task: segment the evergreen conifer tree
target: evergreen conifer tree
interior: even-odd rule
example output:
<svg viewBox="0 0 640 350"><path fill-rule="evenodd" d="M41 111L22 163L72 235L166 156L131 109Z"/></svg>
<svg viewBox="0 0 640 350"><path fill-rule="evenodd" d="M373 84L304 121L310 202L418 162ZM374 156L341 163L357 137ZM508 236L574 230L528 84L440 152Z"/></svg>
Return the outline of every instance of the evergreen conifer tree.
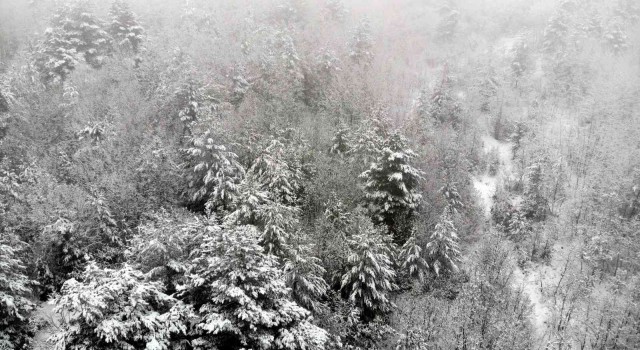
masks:
<svg viewBox="0 0 640 350"><path fill-rule="evenodd" d="M422 248L418 243L414 233L403 245L398 256L399 265L401 270L411 277L417 278L421 281L423 281L428 270L429 266L422 256Z"/></svg>
<svg viewBox="0 0 640 350"><path fill-rule="evenodd" d="M449 208L445 208L426 246L426 252L429 257L430 265L435 273L439 274L443 271L450 272L454 272L458 269L457 265L461 260L461 256L457 231L452 219L452 213Z"/></svg>
<svg viewBox="0 0 640 350"><path fill-rule="evenodd" d="M112 40L108 33L102 29L104 26L101 20L91 13L89 4L87 0L74 0L60 6L56 11L51 21L52 27L45 30L45 40L39 45L35 61L35 65L42 75L42 79L46 83L62 82L75 67L80 58L94 68L99 68L105 64L106 56L110 54L112 49Z"/></svg>
<svg viewBox="0 0 640 350"><path fill-rule="evenodd" d="M224 210L228 210L238 191L237 187L243 178L245 171L237 159L237 155L229 150L225 146L215 144L208 130L203 135L191 138L190 142L192 146L184 150L187 159L183 165L184 176L187 181L187 188L184 194L191 203L197 204L206 202L206 206L210 209L220 208Z"/></svg>
<svg viewBox="0 0 640 350"><path fill-rule="evenodd" d="M275 256L270 254L266 254L259 244L260 234L254 226L238 226L213 232L204 242L194 262L191 280L182 292L182 297L191 302L199 316L195 329L199 338L191 343L198 349L224 348L229 349L251 348L256 349L323 349L327 339L327 332L310 323L310 312L289 299L290 291L286 286L285 276Z"/></svg>
<svg viewBox="0 0 640 350"><path fill-rule="evenodd" d="M90 350L109 349L121 350L138 349L157 349L180 348L178 339L185 337L187 330L187 320L193 318L191 308L163 292L159 283L146 281L143 273L134 269L127 265L117 270L100 268L94 264L89 264L82 276L82 282L71 279L64 283L60 296L56 301L56 311L65 315L66 321L60 332L54 335L57 348Z"/></svg>
<svg viewBox="0 0 640 350"><path fill-rule="evenodd" d="M135 53L139 51L143 38L142 36L144 31L142 27L139 25L137 17L131 10L128 4L123 0L117 0L112 3L110 11L111 19L111 23L109 29L110 33L120 47L127 47Z"/></svg>
<svg viewBox="0 0 640 350"><path fill-rule="evenodd" d="M526 179L524 189L524 197L523 210L527 218L535 220L544 220L548 210L548 202L543 193L543 179L542 168L539 163L535 163L527 168Z"/></svg>
<svg viewBox="0 0 640 350"><path fill-rule="evenodd" d="M364 321L370 321L377 315L389 312L393 304L389 298L389 293L396 288L394 280L396 276L391 258L392 252L390 238L372 225L367 218L359 218L358 228L359 232L351 236L349 240L351 251L348 258L349 268L342 278L341 289L349 295L349 299L362 311L362 317Z"/></svg>
<svg viewBox="0 0 640 350"><path fill-rule="evenodd" d="M360 175L364 182L365 198L371 209L374 219L378 223L385 224L397 242L404 243L407 237L407 232L403 232L402 220L410 220L421 199L421 194L418 193L418 185L422 172L410 164L411 159L416 156L414 152L406 147L406 141L399 133L395 133L390 136L376 161L371 164L370 168Z"/></svg>
<svg viewBox="0 0 640 350"><path fill-rule="evenodd" d="M34 306L29 297L31 293L30 285L34 282L29 279L25 273L25 267L17 255L18 251L9 241L4 239L9 236L2 232L3 237L0 241L0 349L26 349L29 340L28 329L28 315Z"/></svg>
<svg viewBox="0 0 640 350"><path fill-rule="evenodd" d="M369 20L364 17L359 23L355 29L351 40L349 43L349 56L354 63L367 67L373 62L373 40Z"/></svg>

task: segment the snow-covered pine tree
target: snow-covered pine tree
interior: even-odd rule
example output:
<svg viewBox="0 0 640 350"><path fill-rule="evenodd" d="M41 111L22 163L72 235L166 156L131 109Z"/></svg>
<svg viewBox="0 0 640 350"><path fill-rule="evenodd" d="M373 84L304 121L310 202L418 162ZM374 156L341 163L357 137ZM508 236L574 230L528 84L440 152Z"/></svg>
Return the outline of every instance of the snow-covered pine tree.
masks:
<svg viewBox="0 0 640 350"><path fill-rule="evenodd" d="M240 185L238 195L233 204L235 210L225 218L225 222L229 225L252 225L258 228L261 233L260 242L267 252L282 257L286 256L286 252L289 248L289 241L298 224L299 208L281 203L277 201L273 200L273 194L264 189L262 182L258 179L258 175L253 172L249 172L244 180Z"/></svg>
<svg viewBox="0 0 640 350"><path fill-rule="evenodd" d="M184 194L191 203L198 206L205 203L208 210L222 209L227 211L238 192L237 187L244 177L245 171L242 165L238 162L236 154L228 150L225 146L216 144L209 130L202 135L191 138L189 142L191 146L183 150L186 159L182 166L184 173L184 177L187 181L187 188Z"/></svg>
<svg viewBox="0 0 640 350"><path fill-rule="evenodd" d="M296 205L302 186L303 178L303 174L299 166L295 164L289 164L286 159L286 145L277 139L271 141L269 145L264 149L254 161L248 172L252 173L254 177L261 185L263 190L270 193L274 201L287 205Z"/></svg>
<svg viewBox="0 0 640 350"><path fill-rule="evenodd" d="M92 68L100 68L105 62L106 57L112 52L112 40L108 33L102 29L105 25L90 10L90 6L87 0L74 0L62 4L56 11L51 22L52 26L45 31L45 40L39 44L34 64L41 74L44 82L48 84L64 81L67 76L76 66L81 56Z"/></svg>
<svg viewBox="0 0 640 350"><path fill-rule="evenodd" d="M511 50L512 57L511 62L511 68L513 73L517 79L521 77L528 68L529 52L529 48L526 39L524 35L520 35L515 42Z"/></svg>
<svg viewBox="0 0 640 350"><path fill-rule="evenodd" d="M170 211L163 210L145 215L149 218L138 226L137 234L131 239L126 253L127 261L151 279L162 282L168 294L175 293L177 285L184 282L190 256L200 245L208 230L218 229L213 225L207 225L207 220L203 220L202 216L193 214L184 209L179 209ZM209 221L216 220L211 215Z"/></svg>
<svg viewBox="0 0 640 350"><path fill-rule="evenodd" d="M321 265L321 261L312 255L312 251L310 246L301 244L288 250L284 261L284 269L287 285L291 290L293 298L297 303L311 311L316 311L319 307L319 301L325 294L329 287L323 277L326 271Z"/></svg>
<svg viewBox="0 0 640 350"><path fill-rule="evenodd" d="M440 9L440 12L443 16L438 25L436 30L437 34L436 38L442 42L450 42L454 37L456 33L459 21L460 16L459 12L455 9L448 6L445 6Z"/></svg>
<svg viewBox="0 0 640 350"><path fill-rule="evenodd" d="M371 112L370 117L362 121L360 126L354 133L354 137L351 148L348 152L352 157L355 162L359 161L366 165L368 165L379 157L387 139L389 138L389 122L386 111L380 107Z"/></svg>
<svg viewBox="0 0 640 350"><path fill-rule="evenodd" d="M553 16L549 21L544 31L543 40L543 48L546 53L558 55L562 53L567 48L568 44L569 27L568 20L564 14L565 13L560 13L560 14Z"/></svg>
<svg viewBox="0 0 640 350"><path fill-rule="evenodd" d="M449 208L445 208L426 246L426 252L429 259L430 265L435 273L439 275L443 270L447 272L454 272L458 269L457 264L460 262L461 256L457 231L452 219L452 213Z"/></svg>
<svg viewBox="0 0 640 350"><path fill-rule="evenodd" d="M349 300L353 302L362 312L361 316L364 321L371 321L375 316L389 312L393 304L389 298L389 293L396 288L395 281L396 274L393 268L391 242L390 237L377 228L365 217L358 217L358 232L353 234L349 240L351 251L348 258L348 270L342 277L341 289L349 296Z"/></svg>
<svg viewBox="0 0 640 350"><path fill-rule="evenodd" d="M63 5L55 14L52 23L55 28L60 28L66 37L74 46L78 53L82 54L86 62L94 68L98 68L102 66L106 57L112 51L112 40L108 33L103 29L105 26L103 22L91 12L91 6L88 0L73 0L67 5Z"/></svg>
<svg viewBox="0 0 640 350"><path fill-rule="evenodd" d="M348 44L349 50L349 56L352 60L355 63L362 66L367 67L371 65L373 60L373 42L370 24L368 18L363 18L359 22L354 31L351 39Z"/></svg>
<svg viewBox="0 0 640 350"><path fill-rule="evenodd" d="M542 167L540 163L535 163L530 166L527 169L526 179L524 187L524 197L523 210L525 213L525 217L534 220L544 220L548 212L548 201L543 193L543 180Z"/></svg>
<svg viewBox="0 0 640 350"><path fill-rule="evenodd" d="M310 312L290 299L290 291L286 286L285 276L275 256L265 253L263 248L259 245L260 234L254 226L236 226L215 232L206 239L195 259L190 282L186 285L181 293L182 297L193 304L199 315L195 328L197 334L191 344L197 349L223 348L228 349L250 348L256 349L323 349L328 337L327 332L310 323Z"/></svg>
<svg viewBox="0 0 640 350"><path fill-rule="evenodd" d="M418 280L423 281L429 268L428 264L422 256L422 248L418 243L414 232L404 244L401 249L398 255L398 260L401 270L409 276L413 278L417 278Z"/></svg>
<svg viewBox="0 0 640 350"><path fill-rule="evenodd" d="M25 267L17 255L18 251L10 241L4 238L11 238L3 231L3 236L0 242L0 348L9 350L18 349L26 349L28 344L28 313L32 310L34 306L29 297L31 293L31 282L25 273Z"/></svg>
<svg viewBox="0 0 640 350"><path fill-rule="evenodd" d="M351 150L351 146L350 133L350 129L344 125L340 125L332 140L332 144L329 150L330 154L340 155L344 155Z"/></svg>
<svg viewBox="0 0 640 350"><path fill-rule="evenodd" d="M159 283L146 281L143 273L134 269L127 265L117 270L100 268L94 264L89 264L83 274L81 283L72 278L63 285L60 296L56 300L56 312L64 314L65 322L60 331L52 337L58 349L94 350L105 349L123 350L138 349L157 349L178 348L178 342L173 340L186 336L187 320L193 318L191 308L163 292Z"/></svg>
<svg viewBox="0 0 640 350"><path fill-rule="evenodd" d="M407 142L399 133L395 132L386 141L380 155L375 162L371 164L369 169L362 173L359 177L364 181L365 198L375 221L381 224L385 224L397 243L401 244L406 241L408 233L403 230L402 220L410 220L422 197L418 192L418 184L422 176L422 172L412 166L410 162L416 155L413 151L407 148Z"/></svg>
<svg viewBox="0 0 640 350"><path fill-rule="evenodd" d="M455 126L460 122L462 115L462 108L460 103L452 94L450 83L450 78L445 72L442 81L435 87L432 90L424 89L419 97L416 109L418 114L421 118L434 120L438 124L449 123Z"/></svg>
<svg viewBox="0 0 640 350"><path fill-rule="evenodd" d="M459 210L464 209L464 204L461 197L459 193L455 182L447 182L444 186L440 188L440 192L444 198L446 202L446 206L451 213L457 214Z"/></svg>
<svg viewBox="0 0 640 350"><path fill-rule="evenodd" d="M139 51L143 38L144 29L140 25L137 17L131 10L128 4L123 0L117 0L113 2L110 10L111 22L109 29L110 33L120 47L125 47L135 53Z"/></svg>
<svg viewBox="0 0 640 350"><path fill-rule="evenodd" d="M326 12L328 17L333 20L341 22L344 18L348 11L346 9L343 0L326 0L325 5Z"/></svg>
<svg viewBox="0 0 640 350"><path fill-rule="evenodd" d="M40 73L40 78L42 82L48 85L62 83L77 66L80 56L74 44L61 28L47 28L45 32L45 38L38 46L33 64Z"/></svg>
<svg viewBox="0 0 640 350"><path fill-rule="evenodd" d="M608 27L603 35L603 39L605 46L609 48L613 53L617 55L622 53L626 51L629 47L629 39L623 28L620 24L612 24L609 28Z"/></svg>

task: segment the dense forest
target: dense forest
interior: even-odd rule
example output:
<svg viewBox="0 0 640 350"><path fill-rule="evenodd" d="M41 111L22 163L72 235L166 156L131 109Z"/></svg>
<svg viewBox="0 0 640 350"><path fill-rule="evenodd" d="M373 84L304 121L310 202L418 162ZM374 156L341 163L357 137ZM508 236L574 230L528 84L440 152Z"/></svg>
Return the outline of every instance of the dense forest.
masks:
<svg viewBox="0 0 640 350"><path fill-rule="evenodd" d="M0 0L0 349L116 350L223 349L383 349L406 350L457 349L640 349L640 2L634 0L112 0Z"/></svg>

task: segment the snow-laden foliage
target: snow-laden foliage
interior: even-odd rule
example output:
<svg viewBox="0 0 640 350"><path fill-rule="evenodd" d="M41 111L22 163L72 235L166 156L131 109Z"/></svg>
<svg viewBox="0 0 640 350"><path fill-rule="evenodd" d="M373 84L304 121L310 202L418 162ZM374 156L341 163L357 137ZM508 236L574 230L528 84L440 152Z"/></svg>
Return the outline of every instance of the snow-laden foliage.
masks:
<svg viewBox="0 0 640 350"><path fill-rule="evenodd" d="M58 83L64 81L75 68L79 61L79 54L73 42L69 39L64 31L60 28L48 28L45 32L45 40L38 46L38 50L34 61L34 65L41 74L41 78L43 82L49 84Z"/></svg>
<svg viewBox="0 0 640 350"><path fill-rule="evenodd" d="M399 133L394 133L385 141L384 146L377 160L370 165L369 169L362 173L359 177L364 181L365 198L376 222L385 224L398 242L406 240L406 232L401 232L401 220L409 220L420 202L422 197L418 190L418 184L422 176L422 172L411 165L411 160L417 156L413 151L407 148L407 141Z"/></svg>
<svg viewBox="0 0 640 350"><path fill-rule="evenodd" d="M415 232L402 246L398 255L398 263L402 272L413 278L417 278L418 280L423 281L429 268L428 264L422 256L422 248L418 243L416 239Z"/></svg>
<svg viewBox="0 0 640 350"><path fill-rule="evenodd" d="M621 54L629 48L629 39L622 26L618 24L613 24L607 29L603 35L603 39L604 43L613 53L617 54Z"/></svg>
<svg viewBox="0 0 640 350"><path fill-rule="evenodd" d="M135 53L139 51L143 38L144 29L140 25L137 17L131 10L128 4L123 0L117 0L113 2L110 10L111 22L109 29L110 33L120 47L125 47Z"/></svg>
<svg viewBox="0 0 640 350"><path fill-rule="evenodd" d="M520 35L516 40L513 45L511 49L511 67L512 71L516 78L521 78L523 75L529 68L530 62L529 64L530 49L526 39L524 35Z"/></svg>
<svg viewBox="0 0 640 350"><path fill-rule="evenodd" d="M344 125L341 125L335 134L332 140L332 144L329 150L330 154L340 155L344 155L348 153L352 147L352 141L350 138L350 129Z"/></svg>
<svg viewBox="0 0 640 350"><path fill-rule="evenodd" d="M564 52L568 45L568 41L569 29L568 20L563 12L550 19L544 31L543 40L542 44L545 52L549 54L559 54Z"/></svg>
<svg viewBox="0 0 640 350"><path fill-rule="evenodd" d="M359 22L354 31L351 39L348 44L349 48L349 56L354 63L367 67L367 66L371 65L374 57L373 48L373 41L370 23L367 18L363 18Z"/></svg>
<svg viewBox="0 0 640 350"><path fill-rule="evenodd" d="M444 42L448 42L452 41L457 31L460 18L460 13L454 8L447 6L443 6L440 10L442 17L437 27L436 32L436 37L439 41Z"/></svg>
<svg viewBox="0 0 640 350"><path fill-rule="evenodd" d="M347 13L348 12L343 1L344 0L325 0L325 7L328 17L333 20L338 21L342 21Z"/></svg>
<svg viewBox="0 0 640 350"><path fill-rule="evenodd" d="M362 310L362 319L369 322L377 315L389 312L393 305L388 294L396 288L395 281L396 273L393 268L392 255L392 244L389 236L385 234L379 229L374 227L368 219L361 217L358 221L358 232L349 237L349 243L351 250L348 259L348 269L342 278L341 289L358 308Z"/></svg>
<svg viewBox="0 0 640 350"><path fill-rule="evenodd" d="M234 199L238 190L237 186L242 181L245 171L242 165L238 162L236 154L228 150L225 146L216 144L209 131L201 135L190 139L191 147L184 150L186 160L183 165L184 177L189 183L185 195L191 203L197 203L206 202L209 209L221 208L227 210Z"/></svg>
<svg viewBox="0 0 640 350"><path fill-rule="evenodd" d="M465 207L461 197L458 191L456 183L452 182L447 182L444 186L440 188L440 192L444 198L446 202L446 207L454 214L456 214Z"/></svg>
<svg viewBox="0 0 640 350"><path fill-rule="evenodd" d="M277 140L271 140L269 145L262 151L254 161L249 171L261 185L262 190L270 193L274 201L287 205L296 205L302 188L303 174L299 165L287 163L286 146L283 142Z"/></svg>
<svg viewBox="0 0 640 350"><path fill-rule="evenodd" d="M105 24L90 11L90 5L87 0L74 0L62 4L56 11L51 22L52 26L45 31L45 39L40 44L36 53L35 66L41 72L44 83L49 83L63 81L75 67L80 58L94 68L99 68L105 64L106 58L112 50L112 40L108 33L102 29Z"/></svg>
<svg viewBox="0 0 640 350"><path fill-rule="evenodd" d="M18 251L14 246L6 233L2 232L2 237L0 237L0 349L14 350L25 349L28 343L28 314L33 308L33 304L29 298L31 291L31 281L25 274L25 266L17 255Z"/></svg>
<svg viewBox="0 0 640 350"><path fill-rule="evenodd" d="M543 178L542 167L540 163L535 163L527 168L526 179L524 187L524 198L523 209L526 217L535 220L544 220L548 212L548 201L544 195L543 190L544 179Z"/></svg>
<svg viewBox="0 0 640 350"><path fill-rule="evenodd" d="M326 271L321 265L321 261L312 255L312 251L308 245L300 245L287 251L287 256L284 260L284 268L287 284L291 289L292 295L295 301L302 306L312 311L319 309L319 301L325 294L329 287L323 277Z"/></svg>
<svg viewBox="0 0 640 350"><path fill-rule="evenodd" d="M357 162L359 161L368 166L371 162L378 160L376 159L381 156L381 152L385 145L386 140L389 138L389 121L385 110L377 109L371 113L371 117L363 120L358 129L353 132L352 141L353 147L347 153Z"/></svg>
<svg viewBox="0 0 640 350"><path fill-rule="evenodd" d="M324 349L324 345L327 340L327 333L311 323L310 312L289 299L290 291L286 286L285 276L275 256L266 253L259 244L260 234L254 226L237 226L217 231L205 239L195 260L189 283L183 289L182 296L193 304L199 317L194 328L200 337L191 343L197 349L223 348L228 349L250 348L255 349Z"/></svg>
<svg viewBox="0 0 640 350"><path fill-rule="evenodd" d="M455 127L461 122L462 114L462 106L458 100L453 94L451 87L450 77L445 75L440 83L432 89L424 89L420 95L416 107L418 116L427 120L432 120L438 124L449 123Z"/></svg>
<svg viewBox="0 0 640 350"><path fill-rule="evenodd" d="M260 230L261 234L260 241L268 253L275 254L279 256L283 256L289 245L289 241L298 223L299 208L285 205L272 200L268 192L262 190L260 185L254 180L253 176L248 176L240 186L240 193L235 205L236 209L231 214L226 217L226 222L239 225L254 225Z"/></svg>
<svg viewBox="0 0 640 350"><path fill-rule="evenodd" d="M64 316L65 322L61 330L53 336L57 349L89 350L96 349L115 349L130 350L139 349L158 350L183 348L172 340L186 334L187 330L186 322L191 313L190 308L163 292L159 283L146 281L143 273L127 265L120 269L102 269L91 263L82 274L82 283L72 278L65 283L56 302L56 311Z"/></svg>
<svg viewBox="0 0 640 350"><path fill-rule="evenodd" d="M443 272L455 272L458 268L458 264L461 260L461 255L457 230L453 222L451 210L445 208L436 225L433 233L432 233L426 246L426 253L429 258L430 265L435 273L438 275Z"/></svg>
<svg viewBox="0 0 640 350"><path fill-rule="evenodd" d="M130 248L127 251L128 261L152 279L162 281L169 292L174 292L177 285L183 282L184 274L187 270L190 256L200 245L208 231L216 227L207 225L205 220L181 210L169 211L163 210L158 212L150 214L148 220L144 222L138 227L138 231L129 244Z"/></svg>

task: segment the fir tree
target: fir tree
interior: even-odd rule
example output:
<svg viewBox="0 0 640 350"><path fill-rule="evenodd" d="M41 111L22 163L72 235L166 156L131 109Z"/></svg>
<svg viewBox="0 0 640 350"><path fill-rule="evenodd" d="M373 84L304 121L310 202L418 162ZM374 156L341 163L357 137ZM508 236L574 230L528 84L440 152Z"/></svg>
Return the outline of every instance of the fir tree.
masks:
<svg viewBox="0 0 640 350"><path fill-rule="evenodd" d="M243 178L245 171L237 159L237 154L227 150L224 145L216 145L208 130L203 135L191 138L190 142L192 146L184 150L186 161L182 166L184 170L184 176L187 181L187 189L184 194L190 202L197 205L206 201L207 208L228 210L238 191L237 187Z"/></svg>
<svg viewBox="0 0 640 350"><path fill-rule="evenodd" d="M367 166L373 161L377 160L381 155L382 150L385 146L385 142L389 137L389 122L387 118L386 111L382 109L377 109L372 112L371 116L363 121L358 129L354 133L355 138L351 141L353 145L347 153L354 158L354 161L360 161Z"/></svg>
<svg viewBox="0 0 640 350"><path fill-rule="evenodd" d="M398 258L400 269L410 277L417 278L421 281L423 281L429 268L427 263L422 256L422 247L418 244L414 233L404 244L401 249Z"/></svg>
<svg viewBox="0 0 640 350"><path fill-rule="evenodd" d="M548 202L543 193L543 179L542 168L539 163L535 163L527 168L526 180L524 188L524 197L523 210L527 218L535 220L545 220L548 209Z"/></svg>
<svg viewBox="0 0 640 350"><path fill-rule="evenodd" d="M283 257L289 248L290 239L298 224L299 208L287 205L274 200L272 194L264 189L263 184L257 179L257 175L251 171L240 186L239 194L234 204L235 210L225 218L225 222L236 225L252 225L257 227L261 231L260 243L268 253Z"/></svg>
<svg viewBox="0 0 640 350"><path fill-rule="evenodd" d="M39 46L35 61L35 65L41 73L44 83L52 83L64 81L71 71L73 71L81 56L84 61L94 68L100 68L105 62L106 56L110 54L112 49L112 41L108 33L102 29L104 24L91 12L87 0L75 0L58 7L52 19L52 27L45 30L45 39Z"/></svg>
<svg viewBox="0 0 640 350"><path fill-rule="evenodd" d="M446 206L451 213L456 214L465 207L462 201L462 199L459 193L455 182L447 182L444 186L440 188L440 192L444 198L446 202Z"/></svg>
<svg viewBox="0 0 640 350"><path fill-rule="evenodd" d="M362 312L363 321L371 321L375 316L389 312L393 305L389 298L389 293L396 288L394 281L396 276L391 258L392 254L390 238L371 225L367 218L359 218L358 231L349 240L351 251L348 258L348 269L342 278L341 290L349 295L349 300L355 304Z"/></svg>
<svg viewBox="0 0 640 350"><path fill-rule="evenodd" d="M335 21L343 21L347 11L344 4L342 0L326 0L325 5L326 10L329 18Z"/></svg>
<svg viewBox="0 0 640 350"><path fill-rule="evenodd" d="M284 271L287 284L291 289L292 295L295 301L302 306L312 311L317 311L319 307L319 301L326 293L329 287L323 277L325 270L320 264L320 260L312 255L310 247L305 245L300 245L287 251L287 256L284 260Z"/></svg>
<svg viewBox="0 0 640 350"><path fill-rule="evenodd" d="M187 320L192 318L190 308L172 297L164 293L158 283L146 281L142 272L133 269L127 265L118 270L101 269L94 264L89 264L83 274L81 283L73 279L66 281L61 291L61 295L56 301L56 311L65 315L66 321L60 332L54 335L57 348L90 350L107 349L123 350L136 349L158 349L177 348L178 342L172 341L186 336Z"/></svg>
<svg viewBox="0 0 640 350"><path fill-rule="evenodd" d="M136 53L139 51L141 43L143 39L142 35L144 30L139 24L136 15L131 10L128 4L123 0L117 0L112 3L110 11L111 19L111 23L109 29L110 33L120 47L126 47Z"/></svg>
<svg viewBox="0 0 640 350"><path fill-rule="evenodd" d="M341 125L338 130L335 134L332 140L332 145L329 151L330 154L340 155L344 155L348 153L351 149L350 130L347 126Z"/></svg>
<svg viewBox="0 0 640 350"><path fill-rule="evenodd" d="M295 164L290 164L285 160L286 156L285 152L286 148L285 144L278 140L272 140L267 148L262 151L258 157L254 161L249 171L261 185L263 191L270 193L274 201L287 205L296 205L302 188L303 175L299 166Z"/></svg>
<svg viewBox="0 0 640 350"><path fill-rule="evenodd" d="M620 54L626 51L629 46L628 41L629 41L628 37L620 25L613 25L608 29L607 29L603 36L603 40L606 46L615 54Z"/></svg>
<svg viewBox="0 0 640 350"><path fill-rule="evenodd" d="M77 66L80 56L75 46L65 33L61 28L47 28L45 32L45 38L43 42L38 45L37 53L35 58L34 65L40 73L42 81L46 84L54 84L63 82Z"/></svg>
<svg viewBox="0 0 640 350"><path fill-rule="evenodd" d="M397 242L404 243L406 232L402 232L402 220L410 220L422 197L418 192L418 185L422 172L410 164L411 159L416 156L414 152L406 147L406 141L400 134L394 133L389 137L376 162L372 163L369 169L362 173L360 177L364 182L365 198L371 209L374 218L376 222L385 224L392 234Z"/></svg>
<svg viewBox="0 0 640 350"><path fill-rule="evenodd" d="M514 45L512 49L512 54L511 67L512 71L516 78L522 77L524 73L528 68L529 52L529 48L527 42L523 36L519 36Z"/></svg>
<svg viewBox="0 0 640 350"><path fill-rule="evenodd" d="M351 40L349 43L349 56L354 63L367 67L373 62L373 40L369 20L364 17L359 23L355 29Z"/></svg>
<svg viewBox="0 0 640 350"><path fill-rule="evenodd" d="M442 42L447 42L451 41L454 37L458 26L459 20L460 15L458 11L445 5L440 11L443 16L436 30L437 34L437 39Z"/></svg>
<svg viewBox="0 0 640 350"><path fill-rule="evenodd" d="M423 118L432 120L439 124L448 123L452 124L455 128L461 120L462 114L462 108L459 102L452 94L450 86L450 77L445 75L441 83L430 92L426 89L422 91L418 100L417 111L418 115Z"/></svg>
<svg viewBox="0 0 640 350"><path fill-rule="evenodd" d="M258 243L260 234L253 226L239 226L213 232L205 241L195 259L191 279L182 292L182 296L193 304L199 315L195 328L199 338L191 342L196 349L224 348L229 349L251 348L256 349L323 349L327 338L327 332L310 323L310 312L289 299L289 294L284 275L275 256L266 253Z"/></svg>
<svg viewBox="0 0 640 350"><path fill-rule="evenodd" d="M543 40L543 47L544 51L550 54L560 54L567 48L568 44L569 27L567 23L567 19L562 13L551 18L544 31Z"/></svg>
<svg viewBox="0 0 640 350"><path fill-rule="evenodd" d="M17 255L18 251L10 241L5 239L10 237L4 232L2 232L2 240L0 240L0 348L12 350L15 349L26 349L29 342L28 321L28 314L33 310L34 306L30 299L32 281L26 276L25 267Z"/></svg>
<svg viewBox="0 0 640 350"><path fill-rule="evenodd" d="M430 261L430 265L435 273L439 274L443 271L450 272L454 272L458 269L457 264L460 262L461 256L458 239L457 230L453 222L452 213L449 208L445 208L426 246L426 252Z"/></svg>
<svg viewBox="0 0 640 350"><path fill-rule="evenodd" d="M207 225L207 220L203 220L201 216L191 214L185 210L178 210L170 211L162 210L148 215L149 219L138 226L137 234L131 240L126 253L128 262L141 271L149 278L162 282L168 294L174 293L178 285L184 282L190 256L200 245L208 229L217 229L212 225ZM207 219L211 222L216 218L211 216Z"/></svg>

